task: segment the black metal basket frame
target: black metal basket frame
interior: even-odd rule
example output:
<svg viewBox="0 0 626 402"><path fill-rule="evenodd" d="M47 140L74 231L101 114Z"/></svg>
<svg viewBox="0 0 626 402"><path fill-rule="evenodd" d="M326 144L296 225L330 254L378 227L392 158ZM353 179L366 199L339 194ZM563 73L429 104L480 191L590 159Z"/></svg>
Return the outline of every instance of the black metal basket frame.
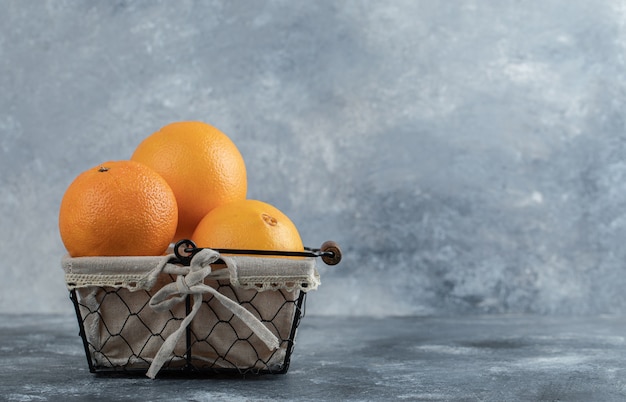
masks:
<svg viewBox="0 0 626 402"><path fill-rule="evenodd" d="M186 364L181 368L162 367L161 372L169 374L183 373L185 376L204 373L245 375L250 374L285 374L288 370L295 343L296 332L301 320L305 314L305 306L306 292L300 290L295 303L294 314L288 338L281 341L287 341L283 363L278 370L258 368L198 368L193 365L192 343L192 330L189 326L185 330L186 351L185 356ZM222 254L265 256L311 257L319 257L328 265L336 265L342 260L341 251L338 245L332 241L327 241L318 249L306 248L301 252L257 250L229 249L212 249ZM82 339L90 373L124 373L128 374L145 373L145 369L139 368L117 367L95 367L90 349L90 344L84 326L84 319L81 313L81 304L74 288L70 292L70 298L74 306L79 326L79 334ZM190 265L192 258L203 248L198 248L191 240L185 239L176 243L174 250L175 257L172 262L178 264L186 266ZM191 295L187 295L185 306L185 314L189 315L191 311ZM223 262L218 259L217 263Z"/></svg>
<svg viewBox="0 0 626 402"><path fill-rule="evenodd" d="M204 368L200 369L193 365L192 342L192 331L190 327L185 328L185 334L186 350L185 354L186 364L181 368L175 368L164 367L160 371L167 374L174 374L178 373L191 374L195 373L199 374L206 373L235 375L260 374L284 374L288 371L292 354L294 349L296 332L301 320L305 315L305 307L306 293L300 291L295 303L294 315L287 343L285 358L280 370L245 368L247 369L233 368ZM77 317L79 328L79 336L81 337L90 373L114 373L141 374L145 373L146 369L138 368L116 367L96 367L93 362L90 346L84 326L84 320L80 310L81 305L75 290L73 288L70 292L70 299L74 306ZM185 306L187 316L191 310L191 296L187 296Z"/></svg>

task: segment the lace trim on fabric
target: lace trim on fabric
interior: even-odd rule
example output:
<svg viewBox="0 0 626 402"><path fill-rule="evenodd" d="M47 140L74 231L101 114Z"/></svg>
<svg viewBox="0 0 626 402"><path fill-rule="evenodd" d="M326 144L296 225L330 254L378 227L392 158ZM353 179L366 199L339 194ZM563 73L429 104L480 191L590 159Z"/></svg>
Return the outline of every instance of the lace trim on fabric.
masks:
<svg viewBox="0 0 626 402"><path fill-rule="evenodd" d="M62 264L65 271L65 281L69 290L94 286L125 288L132 291L143 290L150 290L156 281L155 272L176 275L185 275L189 273L190 268L170 263L173 259L173 255L159 257L90 257L64 258ZM320 284L320 277L315 267L315 258L288 259L272 258L220 256L227 266L222 269L217 269L209 273L205 278L211 280L229 280L232 285L244 289L253 289L259 291L263 291L284 289L288 291L299 290L305 292L316 289Z"/></svg>

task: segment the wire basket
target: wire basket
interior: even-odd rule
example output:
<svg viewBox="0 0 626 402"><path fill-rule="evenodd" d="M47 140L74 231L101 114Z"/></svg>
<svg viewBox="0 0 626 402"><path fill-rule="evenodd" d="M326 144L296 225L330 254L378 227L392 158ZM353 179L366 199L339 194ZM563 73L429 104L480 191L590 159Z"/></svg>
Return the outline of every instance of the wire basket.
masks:
<svg viewBox="0 0 626 402"><path fill-rule="evenodd" d="M290 252L247 250L215 250L198 248L187 239L176 244L173 254L162 257L93 257L63 258L67 284L75 310L90 373L144 373L153 378L159 373L194 374L283 374L287 372L295 342L296 332L304 312L306 293L320 285L315 263L316 256L329 265L337 264L341 258L340 250L334 242L325 242L320 249L307 249L303 252Z"/></svg>

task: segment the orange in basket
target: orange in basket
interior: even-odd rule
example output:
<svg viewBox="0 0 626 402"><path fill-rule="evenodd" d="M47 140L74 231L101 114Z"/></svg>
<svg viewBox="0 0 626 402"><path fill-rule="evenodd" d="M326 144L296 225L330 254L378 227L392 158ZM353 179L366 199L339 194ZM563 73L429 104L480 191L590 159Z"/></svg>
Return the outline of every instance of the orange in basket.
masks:
<svg viewBox="0 0 626 402"><path fill-rule="evenodd" d="M148 167L137 162L129 161L110 161L92 168L80 174L68 187L61 202L59 217L60 236L71 257L84 256L139 256L160 255L164 253L172 240L177 226L178 210L175 197L171 189L164 179Z"/></svg>
<svg viewBox="0 0 626 402"><path fill-rule="evenodd" d="M244 160L234 143L223 133L211 125L196 121L185 121L168 124L142 141L133 153L131 159L145 164L160 174L170 185L177 199L179 211L178 227L175 239L189 238L200 221L210 210L224 203L245 199L247 191L247 176Z"/></svg>
<svg viewBox="0 0 626 402"><path fill-rule="evenodd" d="M298 231L293 222L283 213L275 207L267 203L256 200L247 199L222 205L209 212L201 221L192 236L192 240L200 247L223 249L269 250L290 251L303 251L304 247Z"/></svg>

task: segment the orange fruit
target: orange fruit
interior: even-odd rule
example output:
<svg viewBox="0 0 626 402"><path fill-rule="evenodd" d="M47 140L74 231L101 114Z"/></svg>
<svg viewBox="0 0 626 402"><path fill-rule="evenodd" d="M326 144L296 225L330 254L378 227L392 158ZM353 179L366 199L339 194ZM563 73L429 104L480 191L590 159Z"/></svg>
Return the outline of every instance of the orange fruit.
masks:
<svg viewBox="0 0 626 402"><path fill-rule="evenodd" d="M191 239L199 247L222 249L269 250L288 251L303 251L304 249L300 235L294 223L283 213L272 205L256 200L247 199L218 206L207 214L198 225Z"/></svg>
<svg viewBox="0 0 626 402"><path fill-rule="evenodd" d="M64 244L71 257L90 256L161 255L166 251L173 238L177 225L178 210L175 197L167 182L149 167L133 161L109 161L86 171L77 176L67 189L61 201L59 216L59 231Z"/></svg>
<svg viewBox="0 0 626 402"><path fill-rule="evenodd" d="M145 164L160 174L170 185L177 199L179 211L178 227L174 240L189 238L200 221L210 210L222 204L245 199L247 191L247 175L243 158L236 146L227 136L216 128L203 122L187 121L172 123L163 127L142 141L133 153L131 159Z"/></svg>

